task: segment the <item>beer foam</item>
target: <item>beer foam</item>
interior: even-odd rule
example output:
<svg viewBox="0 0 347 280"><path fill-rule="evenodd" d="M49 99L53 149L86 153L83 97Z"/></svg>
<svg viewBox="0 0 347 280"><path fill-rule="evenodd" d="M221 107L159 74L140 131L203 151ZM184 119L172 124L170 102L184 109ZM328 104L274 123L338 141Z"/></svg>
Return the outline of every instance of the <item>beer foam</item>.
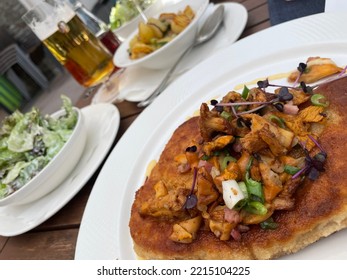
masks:
<svg viewBox="0 0 347 280"><path fill-rule="evenodd" d="M34 22L31 24L31 28L38 38L42 41L49 37L50 36L58 30L58 23L62 21L67 22L71 20L75 15L75 13L70 6L66 3L62 3L61 5L54 7L54 10L51 14L47 14L45 19L43 21L39 22ZM48 4L42 3L46 6Z"/></svg>

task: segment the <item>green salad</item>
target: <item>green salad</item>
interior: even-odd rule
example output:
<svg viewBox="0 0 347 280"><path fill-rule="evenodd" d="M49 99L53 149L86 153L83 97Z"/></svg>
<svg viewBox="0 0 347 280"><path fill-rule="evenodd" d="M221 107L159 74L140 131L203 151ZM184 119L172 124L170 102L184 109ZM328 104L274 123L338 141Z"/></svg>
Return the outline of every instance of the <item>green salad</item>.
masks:
<svg viewBox="0 0 347 280"><path fill-rule="evenodd" d="M5 118L0 129L0 199L4 198L22 187L47 165L50 161L60 150L71 134L77 122L77 113L72 106L71 100L65 96L62 96L63 108L67 114L57 119L55 119L48 115L43 117L37 108L33 108L30 112L24 114L17 111Z"/></svg>
<svg viewBox="0 0 347 280"><path fill-rule="evenodd" d="M115 5L111 10L109 18L110 24L110 30L114 30L120 27L125 23L129 21L140 13L138 11L136 8L135 4L130 0L118 0ZM143 10L150 6L150 5L156 1L157 0L137 0L138 3Z"/></svg>

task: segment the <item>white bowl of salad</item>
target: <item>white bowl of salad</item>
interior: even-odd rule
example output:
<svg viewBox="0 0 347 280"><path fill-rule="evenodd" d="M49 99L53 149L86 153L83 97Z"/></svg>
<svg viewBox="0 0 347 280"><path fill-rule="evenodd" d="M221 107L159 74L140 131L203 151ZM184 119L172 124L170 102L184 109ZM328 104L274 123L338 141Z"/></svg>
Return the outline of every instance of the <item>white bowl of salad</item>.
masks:
<svg viewBox="0 0 347 280"><path fill-rule="evenodd" d="M37 109L33 108L30 112L23 114L17 111L5 119L0 130L0 206L17 205L29 203L42 197L58 187L74 168L81 156L85 146L86 140L86 129L82 113L79 109L72 106L71 102L68 98L63 96L63 109L49 116L42 116Z"/></svg>
<svg viewBox="0 0 347 280"><path fill-rule="evenodd" d="M110 26L111 29L122 42L135 30L136 30L140 21L143 20L141 16L135 6L133 2L128 0L118 0L113 8L112 8L109 16ZM149 17L158 13L162 8L165 2L167 2L170 0L137 0L142 9L144 14Z"/></svg>

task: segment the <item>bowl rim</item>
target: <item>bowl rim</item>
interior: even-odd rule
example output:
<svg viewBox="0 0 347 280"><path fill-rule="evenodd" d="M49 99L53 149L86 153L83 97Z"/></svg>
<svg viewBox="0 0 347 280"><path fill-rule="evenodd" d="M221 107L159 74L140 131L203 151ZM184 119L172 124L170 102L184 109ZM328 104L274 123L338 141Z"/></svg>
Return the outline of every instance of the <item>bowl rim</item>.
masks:
<svg viewBox="0 0 347 280"><path fill-rule="evenodd" d="M123 68L143 64L141 63L146 62L166 50L181 38L187 33L196 25L197 25L199 20L204 13L208 6L210 0L194 0L193 4L200 1L197 11L195 11L195 16L192 22L180 33L175 37L167 44L158 49L151 53L141 58L136 59L132 60L129 58L128 51L130 41L138 32L138 28L131 33L122 43L114 55L114 64L118 66ZM192 3L188 0L176 2L171 5L166 7L164 5L164 10L169 10L176 6L180 6L175 10L177 12L187 5ZM117 58L127 58L121 60L124 62L120 64L116 62ZM166 12L163 10L153 16L157 18L161 13Z"/></svg>
<svg viewBox="0 0 347 280"><path fill-rule="evenodd" d="M12 205L13 200L21 196L25 196L29 195L41 185L36 184L40 175L53 165L56 160L60 157L67 145L76 135L80 129L84 124L83 115L80 109L76 107L73 107L73 110L77 112L77 121L74 128L72 133L61 149L59 151L48 163L44 168L25 184L20 188L4 198L0 198L0 207ZM65 109L61 109L51 114L52 117L57 118L65 114ZM29 191L28 186L32 185Z"/></svg>
<svg viewBox="0 0 347 280"><path fill-rule="evenodd" d="M126 22L119 27L115 29L112 30L112 32L116 33L122 30L123 29L121 28L126 29L124 28L132 24L136 23L136 21L142 16L139 14L135 16L130 20ZM151 10L151 7L153 10L154 5L161 3L164 0L157 0L151 4L146 8L142 11L146 14Z"/></svg>

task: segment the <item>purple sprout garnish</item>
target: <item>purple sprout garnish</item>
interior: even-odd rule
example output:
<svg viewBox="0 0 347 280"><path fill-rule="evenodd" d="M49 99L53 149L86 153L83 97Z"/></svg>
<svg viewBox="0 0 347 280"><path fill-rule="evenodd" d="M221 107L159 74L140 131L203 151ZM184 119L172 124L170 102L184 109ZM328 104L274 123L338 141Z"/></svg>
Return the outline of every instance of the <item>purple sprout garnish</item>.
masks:
<svg viewBox="0 0 347 280"><path fill-rule="evenodd" d="M256 101L234 102L222 102L218 103L215 99L211 100L210 104L216 108L214 109L220 113L224 111L223 106L227 106L231 107L233 115L237 118L242 115L256 112L269 105L273 105L278 111L283 112L284 108L284 103L293 99L293 95L289 91L289 89L300 90L307 94L312 95L314 89L320 86L328 83L334 81L347 77L347 66L338 74L329 79L310 86L303 81L300 82L299 86L296 86L301 76L307 69L307 64L301 62L297 68L299 74L293 86L287 86L274 84L270 83L268 79L258 81L257 86L265 92L265 89L269 87L275 87L280 88L279 92L273 100L267 101ZM243 106L246 105L260 105L257 107L247 111L237 112L237 106Z"/></svg>
<svg viewBox="0 0 347 280"><path fill-rule="evenodd" d="M269 83L268 79L264 79L266 80L261 80L257 82L257 86L262 89L264 89L270 86L273 86Z"/></svg>
<svg viewBox="0 0 347 280"><path fill-rule="evenodd" d="M304 93L309 94L313 94L313 88L311 86L305 85L307 84L303 81L300 82L300 87L301 87Z"/></svg>
<svg viewBox="0 0 347 280"><path fill-rule="evenodd" d="M313 136L309 135L307 136L311 139L312 143L313 141L315 145L320 149L322 153L326 154L325 150L323 148Z"/></svg>
<svg viewBox="0 0 347 280"><path fill-rule="evenodd" d="M196 205L198 200L196 195L194 194L194 190L196 182L198 169L196 168L198 167L194 167L194 174L191 191L189 195L187 197L185 204L183 206L184 209L188 210L194 208Z"/></svg>
<svg viewBox="0 0 347 280"><path fill-rule="evenodd" d="M186 152L193 152L193 153L197 151L197 146L193 145L194 146L190 146L186 148Z"/></svg>
<svg viewBox="0 0 347 280"><path fill-rule="evenodd" d="M289 91L287 87L281 87L279 91L278 98L280 102L284 102L289 101L293 99L293 96Z"/></svg>
<svg viewBox="0 0 347 280"><path fill-rule="evenodd" d="M325 170L324 165L326 161L327 155L327 154L320 144L319 144L317 140L315 139L310 135L307 136L315 143L315 144L320 150L321 151L314 156L312 158L309 154L308 150L302 144L305 154L305 166L292 176L292 179L295 179L302 175L307 175L310 180L315 180L319 178L320 172L324 172Z"/></svg>
<svg viewBox="0 0 347 280"><path fill-rule="evenodd" d="M341 71L338 75L340 77L341 75L342 77L344 73L345 74L347 70L347 64Z"/></svg>
<svg viewBox="0 0 347 280"><path fill-rule="evenodd" d="M278 102L276 103L273 104L273 105L279 112L283 112L284 110L284 105L282 103Z"/></svg>
<svg viewBox="0 0 347 280"><path fill-rule="evenodd" d="M243 119L242 117L238 117L236 122L238 127L243 128L241 127L246 127L250 128L251 126L251 122L248 120Z"/></svg>
<svg viewBox="0 0 347 280"><path fill-rule="evenodd" d="M265 88L271 86L280 87L279 93L277 94L275 98L269 101L254 101L236 102L216 103L216 99L211 101L211 105L215 106L216 109L219 113L223 107L223 106L227 106L231 107L233 114L237 118L241 115L255 112L269 105L273 105L276 109L282 112L284 106L281 102L289 101L293 99L293 95L289 91L288 87L275 85L269 83L268 79L260 81L257 82L258 87L263 89L265 92ZM235 107L236 107L245 105L261 105L257 107L250 110L241 112L237 112Z"/></svg>
<svg viewBox="0 0 347 280"><path fill-rule="evenodd" d="M218 104L218 101L216 99L212 99L210 102L210 104L214 106Z"/></svg>
<svg viewBox="0 0 347 280"><path fill-rule="evenodd" d="M258 88L263 89L263 90L268 87L279 87L277 88L283 87L294 89L299 89L296 87L290 86L286 86L275 84L270 83L268 80L269 79L264 79L266 80L261 80L257 82L257 84Z"/></svg>
<svg viewBox="0 0 347 280"><path fill-rule="evenodd" d="M307 67L307 64L300 62L297 68L297 69L302 75L304 73Z"/></svg>
<svg viewBox="0 0 347 280"><path fill-rule="evenodd" d="M297 87L296 86L298 83L302 75L305 71L307 67L307 64L306 64L302 62L300 62L297 68L297 69L299 72L299 74L296 79L294 83L293 87Z"/></svg>

